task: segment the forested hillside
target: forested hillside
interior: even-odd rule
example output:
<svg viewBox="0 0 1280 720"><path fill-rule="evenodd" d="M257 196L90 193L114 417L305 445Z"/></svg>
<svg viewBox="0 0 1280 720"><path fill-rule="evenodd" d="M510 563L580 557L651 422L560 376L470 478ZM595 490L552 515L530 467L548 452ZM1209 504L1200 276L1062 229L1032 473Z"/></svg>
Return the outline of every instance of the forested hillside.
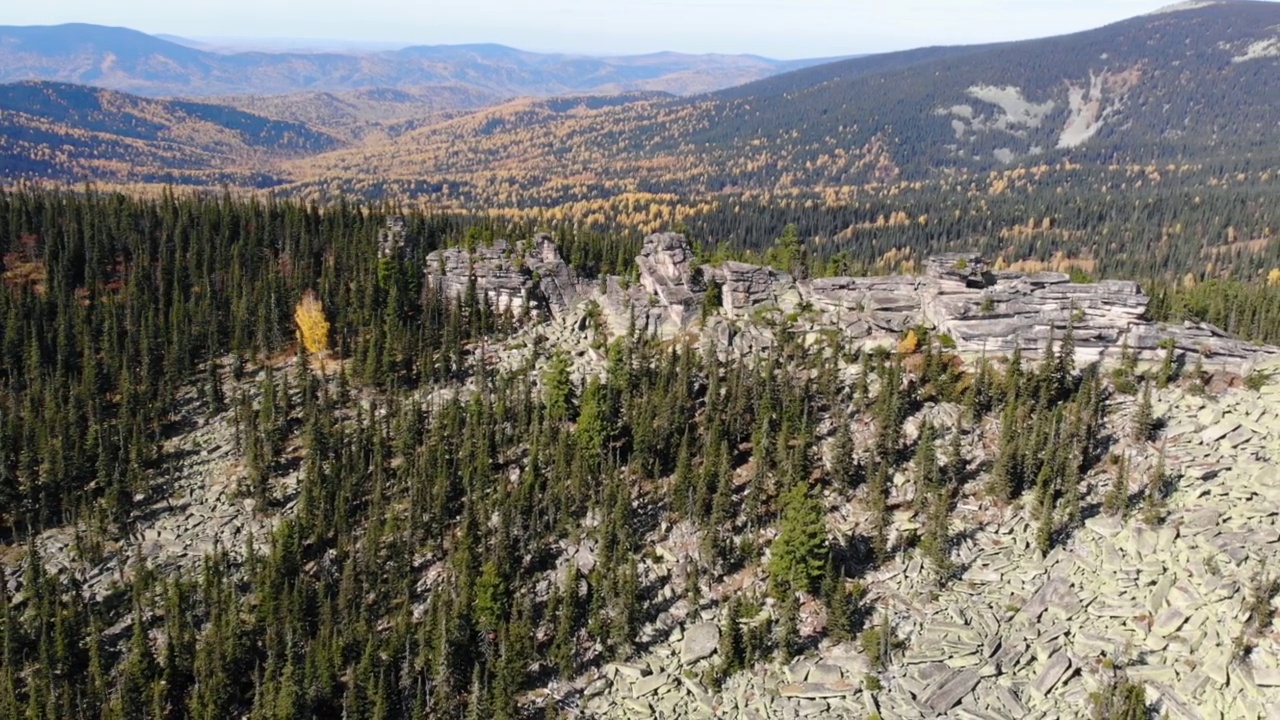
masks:
<svg viewBox="0 0 1280 720"><path fill-rule="evenodd" d="M1082 34L1018 43L918 50L830 64L691 99L656 92L674 67L754 74L761 59L659 57L585 61L487 46L420 48L365 57L371 78L411 64L448 66L440 85L369 89L338 56L217 55L115 30L0 30L0 66L71 73L78 82L169 84L336 83L343 91L171 101L49 81L0 87L0 720L260 720L436 718L921 717L1265 718L1280 701L1280 269L1280 4L1200 1ZM638 92L515 100L459 112L531 84L550 93L597 86Z"/></svg>
<svg viewBox="0 0 1280 720"><path fill-rule="evenodd" d="M804 70L706 96L635 104L597 113L508 118L501 107L423 129L385 146L369 145L305 161L298 174L378 192L352 175L352 166L373 167L380 186L403 180L406 193L441 199L439 194L415 192L410 180L424 177L456 187L456 193L483 203L510 202L500 191L543 204L629 192L792 192L927 180L1065 161L1090 166L1192 164L1208 171L1271 168L1280 120L1276 113L1280 60L1273 51L1280 8L1269 2L1220 2L1137 18L1079 34L991 46L933 49L855 59ZM500 131L476 133L477 126L496 126Z"/></svg>
<svg viewBox="0 0 1280 720"><path fill-rule="evenodd" d="M690 681L714 689L752 667L858 637L879 674L897 653L886 595L866 595L876 569L925 562L941 587L959 574L960 531L991 512L1027 508L1042 553L1070 541L1084 519L1101 511L1120 518L1141 500L1143 522L1158 526L1169 491L1156 464L1152 394L1234 381L1197 368L1077 367L1069 333L1038 360L965 363L948 353L946 340L914 328L896 348L850 354L793 335L762 356L733 360L633 330L612 336L584 309L559 336L534 333L538 310L498 309L475 285L457 297L440 292L426 254L444 244L474 249L494 243L495 227L481 220L418 215L388 225L385 212L341 203L321 209L295 202L21 191L0 194L4 292L0 292L0 718L449 717L552 716L582 701L580 678L653 649L674 612L722 618L721 644ZM629 273L630 239L565 230L555 244L584 277ZM191 528L213 527L190 508L224 486L231 527L262 527L211 543ZM173 486L201 457L227 457L226 473L196 477L188 498ZM1276 328L1275 290L1238 295L1236 311L1265 309L1264 326ZM1198 300L1175 289L1171 307L1194 308ZM844 530L828 534L829 513Z"/></svg>
<svg viewBox="0 0 1280 720"><path fill-rule="evenodd" d="M271 160L332 149L340 144L336 138L302 123L269 119L224 106L182 101L151 100L110 91L63 84L34 82L0 86L0 171L8 183L30 179L39 179L215 185L224 184L245 187L268 186L280 182L271 177Z"/></svg>

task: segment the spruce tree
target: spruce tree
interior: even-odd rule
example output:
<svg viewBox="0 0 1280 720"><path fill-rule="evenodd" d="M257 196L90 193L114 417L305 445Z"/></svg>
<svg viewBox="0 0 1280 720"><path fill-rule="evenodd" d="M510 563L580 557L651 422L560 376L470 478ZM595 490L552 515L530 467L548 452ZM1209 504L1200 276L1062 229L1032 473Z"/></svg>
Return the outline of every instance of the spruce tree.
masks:
<svg viewBox="0 0 1280 720"><path fill-rule="evenodd" d="M1133 441L1140 443L1145 443L1150 441L1154 431L1155 422L1153 408L1150 383L1144 383L1139 405L1133 421Z"/></svg>
<svg viewBox="0 0 1280 720"><path fill-rule="evenodd" d="M805 483L801 482L793 485L782 498L783 506L778 537L773 541L768 568L771 592L781 601L800 592L812 592L824 574L827 555L827 541L825 512L819 500Z"/></svg>
<svg viewBox="0 0 1280 720"><path fill-rule="evenodd" d="M1125 517L1129 510L1129 484L1127 460L1122 457L1110 486L1103 499L1103 510L1107 515Z"/></svg>

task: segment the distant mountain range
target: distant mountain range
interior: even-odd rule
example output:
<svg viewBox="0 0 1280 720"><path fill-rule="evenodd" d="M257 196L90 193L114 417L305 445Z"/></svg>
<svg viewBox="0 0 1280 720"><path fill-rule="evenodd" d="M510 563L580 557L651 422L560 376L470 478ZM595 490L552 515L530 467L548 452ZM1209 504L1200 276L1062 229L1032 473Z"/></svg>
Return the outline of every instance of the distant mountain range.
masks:
<svg viewBox="0 0 1280 720"><path fill-rule="evenodd" d="M1280 3L1228 1L1192 3L1073 35L993 45L923 49L848 60L805 69L699 97L649 100L593 112L530 111L527 107L495 107L416 130L384 146L370 144L300 161L296 174L327 178L349 176L356 166L383 191L400 179L411 188L416 178L431 177L490 201L482 189L496 186L529 202L543 192L548 203L642 191L684 194L833 188L919 179L1048 163L1210 164L1220 166L1280 164ZM569 186L555 179L576 178Z"/></svg>
<svg viewBox="0 0 1280 720"><path fill-rule="evenodd" d="M500 47L412 48L392 55L455 68L450 58L469 53L491 71L436 85L403 90L363 89L262 98L246 94L199 103L154 101L57 84L24 84L0 93L1 131L27 133L4 138L5 168L62 179L154 177L179 155L190 178L239 170L255 184L324 188L374 196L447 194L449 202L554 204L642 191L694 196L723 192L809 191L953 176L1041 164L1150 165L1153 173L1188 164L1219 169L1280 166L1280 3L1226 1L1192 3L1074 35L994 45L921 49L822 64L693 98L646 92L607 98L583 96L514 100L463 113L458 107L486 105L504 97L491 70L497 66L525 68L503 75L507 86L537 87L542 67L564 63ZM208 55L142 35L130 55L116 54L107 72L134 78L150 67L160 45L185 67L212 68L215 59L268 63L291 55ZM599 70L602 60L586 60L579 77L616 77L663 65L668 55ZM86 155L72 163L63 152L31 145L35 138L70 138ZM103 106L126 107L146 132L103 122ZM94 156L87 133L114 150ZM69 56L83 45L44 45ZM84 66L75 71L81 83L96 79ZM0 56L13 55L12 42L0 40ZM277 147L265 138L289 138Z"/></svg>
<svg viewBox="0 0 1280 720"><path fill-rule="evenodd" d="M606 94L641 91L686 95L724 88L824 62L820 60L779 61L748 55L692 55L669 53L607 58L527 52L499 45L415 46L393 51L356 53L268 52L216 52L127 29L81 24L0 28L0 82L42 80L91 85L148 96L280 95L304 92L338 92L376 88L415 89L430 86L452 86L486 99L571 94Z"/></svg>

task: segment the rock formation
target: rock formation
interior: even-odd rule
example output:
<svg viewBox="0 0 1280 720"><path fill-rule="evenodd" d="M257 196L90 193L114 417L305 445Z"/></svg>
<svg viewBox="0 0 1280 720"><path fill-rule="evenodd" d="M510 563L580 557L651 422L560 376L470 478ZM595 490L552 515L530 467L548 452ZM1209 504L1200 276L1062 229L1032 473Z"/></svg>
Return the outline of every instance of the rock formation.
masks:
<svg viewBox="0 0 1280 720"><path fill-rule="evenodd" d="M486 297L498 311L511 310L514 314L526 310L561 315L567 313L576 304L579 294L578 282L573 277L567 264L560 256L550 236L540 233L529 243L517 245L502 239L470 249L455 247L430 253L426 261L427 285L454 297L464 297L473 279L478 293Z"/></svg>
<svg viewBox="0 0 1280 720"><path fill-rule="evenodd" d="M1171 343L1178 363L1244 374L1258 358L1275 352L1230 337L1213 327L1199 324L1163 325L1145 320L1148 299L1135 282L1110 280L1088 284L1072 283L1065 274L994 272L982 258L968 253L930 257L921 276L845 277L798 280L774 269L735 262L699 267L684 236L661 233L647 238L636 261L640 283L625 289L616 277L598 284L575 278L547 235L539 235L525 252L502 240L469 252L455 247L429 256L427 273L453 295L463 295L472 279L497 307L519 309L530 303L556 317L571 313L583 299L596 301L613 331L621 332L633 322L668 339L696 332L723 354L745 355L773 346L779 333L793 333L812 340L836 330L843 348L894 344L910 327L926 327L963 355L1006 355L1019 348L1030 358L1071 331L1079 364L1119 361L1126 344L1139 361L1161 362ZM703 309L712 286L719 286L721 303L708 314Z"/></svg>

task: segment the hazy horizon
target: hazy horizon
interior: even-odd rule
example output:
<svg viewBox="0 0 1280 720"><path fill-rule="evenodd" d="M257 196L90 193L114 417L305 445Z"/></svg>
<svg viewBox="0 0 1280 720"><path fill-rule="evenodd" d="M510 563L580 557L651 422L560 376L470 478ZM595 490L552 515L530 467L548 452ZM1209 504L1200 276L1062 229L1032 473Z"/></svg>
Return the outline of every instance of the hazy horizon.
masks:
<svg viewBox="0 0 1280 720"><path fill-rule="evenodd" d="M1170 4L1164 0L903 0L893 4L853 0L795 0L786 4L751 0L619 0L607 6L580 0L519 3L512 0L474 0L461 6L421 6L402 0L368 0L358 14L337 0L314 0L304 15L291 0L228 0L177 4L162 0L127 0L109 5L88 0L55 0L0 11L0 25L52 25L75 22L127 27L155 35L175 36L224 49L347 49L369 51L414 45L495 43L532 51L609 55L661 52L752 54L781 59L814 58L874 53L933 45L971 44L1035 38L1086 30L1159 9Z"/></svg>

